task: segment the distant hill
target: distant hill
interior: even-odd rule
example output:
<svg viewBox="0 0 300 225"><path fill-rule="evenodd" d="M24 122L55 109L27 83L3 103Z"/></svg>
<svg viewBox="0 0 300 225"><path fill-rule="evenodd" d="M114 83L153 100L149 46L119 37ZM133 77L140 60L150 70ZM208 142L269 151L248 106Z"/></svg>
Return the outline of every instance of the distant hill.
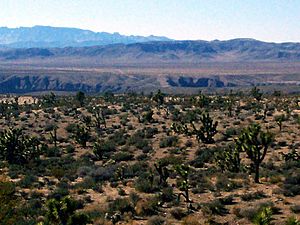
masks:
<svg viewBox="0 0 300 225"><path fill-rule="evenodd" d="M50 91L64 91L73 92L81 90L90 93L95 93L109 91L117 92L140 91L148 92L159 89L185 93L196 88L242 88L257 85L269 87L274 85L291 92L300 91L300 43L269 43L251 39L236 39L226 41L159 41L125 44L116 44L101 46L52 48L0 48L0 93L24 93Z"/></svg>
<svg viewBox="0 0 300 225"><path fill-rule="evenodd" d="M0 60L6 60L39 59L55 61L56 59L60 61L62 57L67 61L71 61L76 58L79 63L85 59L92 60L103 63L137 63L150 62L154 63L173 62L177 63L188 62L196 63L199 62L233 62L256 61L300 61L300 43L271 43L259 41L252 39L233 39L235 40L221 41L158 41L141 43L123 44L118 44L103 46L75 47L57 48L42 48L4 49L0 50Z"/></svg>
<svg viewBox="0 0 300 225"><path fill-rule="evenodd" d="M31 48L66 47L68 46L77 47L99 45L104 45L120 43L126 44L133 43L153 41L167 41L171 40L165 37L150 36L146 37L140 36L128 36L122 35L118 33L94 32L89 30L85 30L74 28L65 28L45 26L35 26L33 27L26 27L14 28L0 27L0 47L25 48Z"/></svg>

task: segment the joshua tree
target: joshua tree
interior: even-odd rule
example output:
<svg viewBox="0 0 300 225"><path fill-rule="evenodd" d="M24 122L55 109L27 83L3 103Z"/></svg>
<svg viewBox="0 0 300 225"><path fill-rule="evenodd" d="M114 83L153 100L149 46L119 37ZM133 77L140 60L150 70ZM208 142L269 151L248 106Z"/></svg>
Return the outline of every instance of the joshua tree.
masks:
<svg viewBox="0 0 300 225"><path fill-rule="evenodd" d="M122 165L120 167L119 166L115 172L115 176L118 180L122 181L124 179L125 173L125 167L126 166Z"/></svg>
<svg viewBox="0 0 300 225"><path fill-rule="evenodd" d="M47 95L43 96L42 100L42 104L45 106L51 106L55 105L56 101L57 103L57 98L55 94L52 92L51 91L50 95Z"/></svg>
<svg viewBox="0 0 300 225"><path fill-rule="evenodd" d="M164 102L164 98L165 94L162 93L161 90L158 90L158 91L152 98L154 101L158 103L158 105L162 105Z"/></svg>
<svg viewBox="0 0 300 225"><path fill-rule="evenodd" d="M160 185L165 186L167 186L167 180L169 176L169 171L167 167L160 162L159 163L155 163L154 166L156 170L159 175L160 181Z"/></svg>
<svg viewBox="0 0 300 225"><path fill-rule="evenodd" d="M208 107L211 101L211 99L205 95L200 91L199 96L191 97L193 98L191 100L193 104L200 107L200 108L204 108Z"/></svg>
<svg viewBox="0 0 300 225"><path fill-rule="evenodd" d="M95 123L97 128L100 129L102 124L103 124L106 129L106 121L104 111L101 107L97 106L98 107L93 107L92 113L95 119Z"/></svg>
<svg viewBox="0 0 300 225"><path fill-rule="evenodd" d="M19 129L12 129L8 130L3 131L5 132L0 133L0 158L4 160L6 160L10 163L14 163L18 164L25 163L32 159L34 159L38 157L40 152L39 145L39 141L35 138L28 137L23 135L21 130Z"/></svg>
<svg viewBox="0 0 300 225"><path fill-rule="evenodd" d="M46 223L48 224L67 225L76 225L74 224L80 225L84 225L88 223L90 218L86 215L81 213L76 213L77 205L76 201L72 199L68 196L66 196L60 200L52 199L48 200L47 205Z"/></svg>
<svg viewBox="0 0 300 225"><path fill-rule="evenodd" d="M228 110L228 114L231 118L232 116L232 115L234 104L234 100L232 96L228 96L230 97L226 100L225 105L226 105L226 109Z"/></svg>
<svg viewBox="0 0 300 225"><path fill-rule="evenodd" d="M82 118L82 122L90 129L92 122L92 117L90 116L83 116Z"/></svg>
<svg viewBox="0 0 300 225"><path fill-rule="evenodd" d="M84 93L85 92L79 91L76 95L76 99L79 103L81 108L82 107L84 106L84 102L86 97Z"/></svg>
<svg viewBox="0 0 300 225"><path fill-rule="evenodd" d="M154 121L153 116L153 111L151 110L147 111L143 116L143 122L149 122L150 123Z"/></svg>
<svg viewBox="0 0 300 225"><path fill-rule="evenodd" d="M200 121L202 124L202 126L198 129L197 130L194 124L195 123L191 123L194 130L194 132L199 143L200 139L203 143L209 144L214 143L214 141L213 136L217 133L217 129L218 122L213 122L213 120L207 112L206 114L204 114L200 117Z"/></svg>
<svg viewBox="0 0 300 225"><path fill-rule="evenodd" d="M253 97L258 101L260 101L262 98L263 93L262 93L259 91L261 90L256 87L255 87L251 89L251 93L250 93L252 96Z"/></svg>
<svg viewBox="0 0 300 225"><path fill-rule="evenodd" d="M215 153L215 160L217 164L221 169L223 171L228 171L237 173L240 172L241 169L240 148L236 145L232 146L230 146L227 148L219 152Z"/></svg>
<svg viewBox="0 0 300 225"><path fill-rule="evenodd" d="M171 125L171 129L176 133L183 133L190 136L191 135L195 135L197 139L198 142L202 141L204 143L209 144L214 143L214 141L213 136L217 133L217 129L218 122L213 122L213 120L210 116L209 113L205 113L200 116L201 128L197 129L193 121L190 121L190 122L192 129L191 131L184 123L178 124L179 123L174 123Z"/></svg>
<svg viewBox="0 0 300 225"><path fill-rule="evenodd" d="M268 110L269 112L269 106L267 102L264 106L263 113L263 118L264 122L267 116Z"/></svg>
<svg viewBox="0 0 300 225"><path fill-rule="evenodd" d="M245 151L249 159L252 161L255 173L255 182L259 184L259 168L266 155L268 148L271 144L273 141L273 136L271 133L262 131L260 125L256 124L253 124L244 130L236 142L237 146L242 150Z"/></svg>
<svg viewBox="0 0 300 225"><path fill-rule="evenodd" d="M6 116L6 115L8 112L8 104L6 103L1 102L0 105L0 114L2 117Z"/></svg>
<svg viewBox="0 0 300 225"><path fill-rule="evenodd" d="M53 128L51 133L50 131L50 133L52 142L53 142L56 149L57 145L57 130L58 128L55 124Z"/></svg>
<svg viewBox="0 0 300 225"><path fill-rule="evenodd" d="M279 129L281 132L282 128L282 124L284 120L285 122L285 118L286 119L284 114L281 115L276 117L275 116L275 120L278 126L279 126Z"/></svg>
<svg viewBox="0 0 300 225"><path fill-rule="evenodd" d="M283 158L286 162L289 161L300 161L300 153L297 152L295 148L293 148L290 152L285 154L286 153L282 153L280 154L284 157Z"/></svg>
<svg viewBox="0 0 300 225"><path fill-rule="evenodd" d="M189 189L190 187L188 178L190 169L191 168L187 165L182 164L180 165L176 165L175 167L175 171L178 173L179 177L177 180L177 183L179 190L183 191L178 195L178 198L179 200L182 195L184 197L186 202L188 203L192 202L189 197Z"/></svg>
<svg viewBox="0 0 300 225"><path fill-rule="evenodd" d="M89 139L90 139L90 135L89 132L86 128L79 125L77 125L77 126L74 133L74 137L77 142L84 147L86 147L86 144Z"/></svg>

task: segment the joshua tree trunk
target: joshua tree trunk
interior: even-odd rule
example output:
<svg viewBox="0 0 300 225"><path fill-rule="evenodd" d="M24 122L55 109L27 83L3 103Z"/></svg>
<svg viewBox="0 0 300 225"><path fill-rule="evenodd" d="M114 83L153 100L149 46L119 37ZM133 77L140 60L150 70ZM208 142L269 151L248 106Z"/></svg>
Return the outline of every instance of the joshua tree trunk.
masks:
<svg viewBox="0 0 300 225"><path fill-rule="evenodd" d="M259 172L259 164L257 163L254 164L255 168L255 183L260 183L259 178L260 177Z"/></svg>

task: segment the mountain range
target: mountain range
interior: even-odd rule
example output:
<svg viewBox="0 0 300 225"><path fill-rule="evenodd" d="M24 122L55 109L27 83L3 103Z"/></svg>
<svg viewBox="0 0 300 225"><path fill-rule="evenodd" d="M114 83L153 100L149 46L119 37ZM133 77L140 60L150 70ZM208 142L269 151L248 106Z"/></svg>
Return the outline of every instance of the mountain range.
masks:
<svg viewBox="0 0 300 225"><path fill-rule="evenodd" d="M128 36L122 35L118 33L96 32L75 28L54 27L48 26L35 26L33 27L26 27L14 28L0 27L0 47L25 48L35 48L56 47L66 47L70 46L75 47L102 45L121 43L125 44L134 43L153 41L167 41L171 39L165 37L151 36L146 37L140 36Z"/></svg>
<svg viewBox="0 0 300 225"><path fill-rule="evenodd" d="M189 62L193 63L206 62L233 62L256 61L300 61L300 43L271 43L259 41L252 39L232 39L234 40L222 41L156 41L139 43L125 44L118 44L99 46L77 47L53 48L8 48L0 49L0 60L23 60L25 59L49 61L61 61L62 58L67 61L71 62L76 59L79 64L83 63L85 60L90 61L94 60L96 64L133 63L160 63L171 62L180 63Z"/></svg>
<svg viewBox="0 0 300 225"><path fill-rule="evenodd" d="M72 28L57 28L36 26L32 28L20 28L14 29L0 28L0 93L24 93L56 91L70 91L75 92L80 90L90 93L95 93L109 91L117 92L136 91L151 91L159 89L185 93L196 88L238 88L250 87L254 85L267 86L274 85L292 92L300 91L300 43L271 43L252 39L242 38L224 41L217 40L211 41L185 41L173 40L163 37L124 36L119 34L98 33ZM296 89L290 88L292 84Z"/></svg>

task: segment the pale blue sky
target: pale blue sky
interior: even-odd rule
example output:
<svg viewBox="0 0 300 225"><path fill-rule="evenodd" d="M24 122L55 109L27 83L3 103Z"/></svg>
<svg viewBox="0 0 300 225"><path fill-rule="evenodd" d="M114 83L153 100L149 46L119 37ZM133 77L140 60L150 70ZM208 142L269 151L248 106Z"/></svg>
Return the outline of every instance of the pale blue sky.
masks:
<svg viewBox="0 0 300 225"><path fill-rule="evenodd" d="M244 37L254 38L267 41L283 42L284 41L295 41L300 42L300 0L0 0L0 26L14 27L40 25L47 25L63 27L77 27L96 31L119 32L122 34L147 35L162 35L177 39L197 39L208 40L219 39L221 40Z"/></svg>

